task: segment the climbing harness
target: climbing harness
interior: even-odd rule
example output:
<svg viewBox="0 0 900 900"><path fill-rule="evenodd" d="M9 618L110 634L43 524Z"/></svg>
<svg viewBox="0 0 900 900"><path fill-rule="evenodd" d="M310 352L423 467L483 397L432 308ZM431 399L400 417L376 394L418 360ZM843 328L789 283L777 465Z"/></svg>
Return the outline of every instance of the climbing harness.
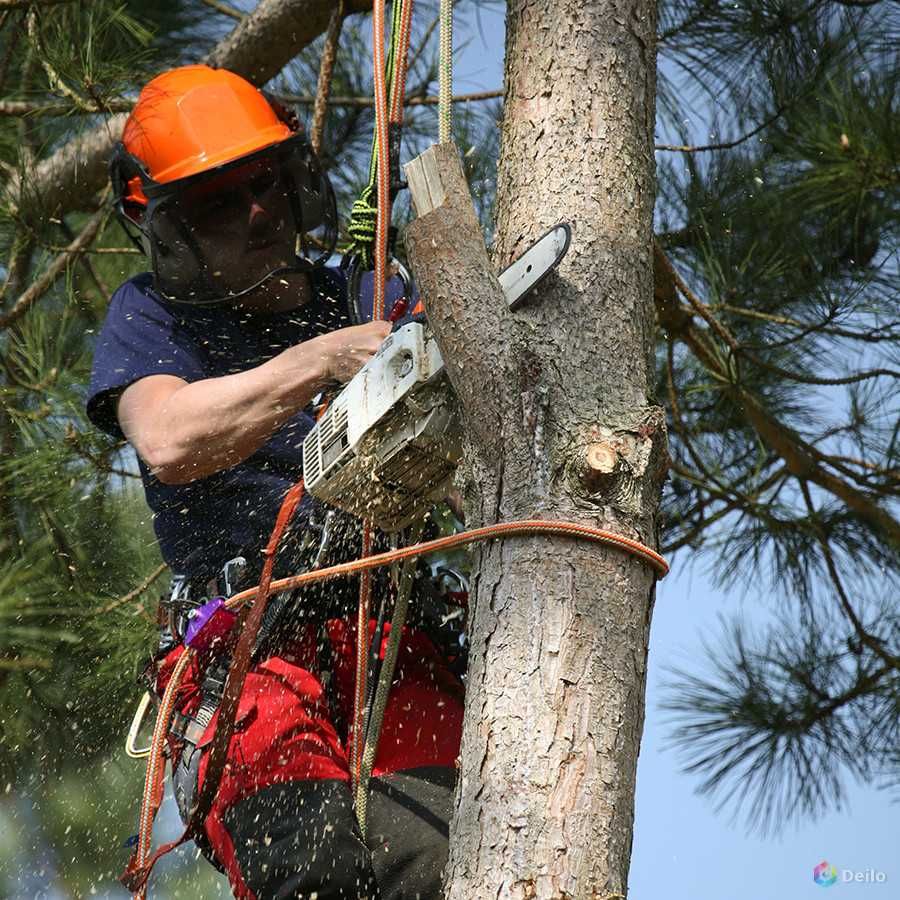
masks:
<svg viewBox="0 0 900 900"><path fill-rule="evenodd" d="M238 701L249 666L252 647L269 597L276 593L373 570L433 553L446 552L476 543L519 536L547 535L577 539L619 549L646 563L662 578L668 573L668 565L662 556L634 539L581 523L535 519L489 525L273 581L272 568L275 550L302 496L302 480L288 492L265 552L266 561L259 586L242 591L225 601L225 609L240 611L235 628L237 638L202 789L191 811L189 824L180 838L162 846L150 857L152 825L162 798L165 741L174 711L175 696L181 679L197 653L187 646L178 658L162 698L151 744L141 808L139 838L133 856L121 880L139 898L144 898L147 879L157 859L200 831L213 799L224 767L226 750L233 730Z"/></svg>

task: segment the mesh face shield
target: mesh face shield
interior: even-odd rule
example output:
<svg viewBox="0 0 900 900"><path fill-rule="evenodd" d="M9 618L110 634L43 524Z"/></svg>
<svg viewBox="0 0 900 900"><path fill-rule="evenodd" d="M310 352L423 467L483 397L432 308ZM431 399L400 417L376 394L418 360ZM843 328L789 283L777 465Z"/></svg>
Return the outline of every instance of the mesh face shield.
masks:
<svg viewBox="0 0 900 900"><path fill-rule="evenodd" d="M309 270L325 263L333 253L337 238L337 216L333 189L304 135L298 134L273 145L208 170L164 184L153 181L140 161L119 145L110 166L119 217L130 237L150 257L156 291L170 301L203 305L236 299L254 290L275 276ZM147 205L133 199L137 179Z"/></svg>

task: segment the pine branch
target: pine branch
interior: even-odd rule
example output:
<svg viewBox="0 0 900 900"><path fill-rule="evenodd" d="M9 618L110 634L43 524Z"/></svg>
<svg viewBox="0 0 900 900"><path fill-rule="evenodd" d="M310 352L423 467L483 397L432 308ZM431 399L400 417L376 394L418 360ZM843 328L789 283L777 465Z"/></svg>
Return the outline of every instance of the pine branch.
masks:
<svg viewBox="0 0 900 900"><path fill-rule="evenodd" d="M672 311L663 306L659 313L669 321L670 339L677 338L684 342L708 371L721 382L743 408L744 414L766 446L777 452L795 477L812 481L837 497L895 546L900 547L900 523L871 497L830 472L821 464L828 461L823 454L792 430L769 414L754 394L740 384L708 339L697 330L688 311L682 308L676 331L672 330ZM740 350L739 343L686 284L661 251L655 258L657 263L690 305L736 355Z"/></svg>
<svg viewBox="0 0 900 900"><path fill-rule="evenodd" d="M69 244L67 248L54 259L48 267L18 298L8 311L0 315L0 329L5 329L19 319L45 294L50 290L59 276L66 268L71 258L94 240L101 229L109 214L109 209L101 208L88 222L76 238Z"/></svg>
<svg viewBox="0 0 900 900"><path fill-rule="evenodd" d="M0 658L0 671L7 673L13 671L31 670L38 669L49 670L52 666L49 660L39 657L17 656L8 657L4 656Z"/></svg>
<svg viewBox="0 0 900 900"><path fill-rule="evenodd" d="M134 102L118 97L101 107L84 100L74 111L70 105L8 100L0 101L0 117L51 116L59 116L75 114L94 114L108 112L128 112L133 108ZM328 106L365 109L374 107L374 98L365 96L336 96L326 101ZM492 90L455 95L450 99L455 103L479 102L503 97L503 89ZM316 95L309 94L299 95L278 93L272 95L282 102L300 106L315 106ZM405 107L430 106L437 105L438 99L437 95L419 96L412 94L406 97L404 103Z"/></svg>
<svg viewBox="0 0 900 900"><path fill-rule="evenodd" d="M813 524L814 533L822 551L829 575L840 602L841 607L861 642L889 667L900 672L900 657L887 651L883 643L866 629L849 600L836 566L827 537L819 521L819 516L812 499L807 481L800 480L800 484L805 504Z"/></svg>
<svg viewBox="0 0 900 900"><path fill-rule="evenodd" d="M204 4L217 11L238 21L243 21L246 15L239 10L219 0L201 0Z"/></svg>
<svg viewBox="0 0 900 900"><path fill-rule="evenodd" d="M802 333L792 338L792 341L814 333L846 338L863 342L875 343L887 341L897 341L900 335L900 321L893 321L873 331L863 332L829 326L832 317L816 323L804 322L785 315L778 315L726 304L717 304L716 309L740 316L792 327L799 329Z"/></svg>
<svg viewBox="0 0 900 900"><path fill-rule="evenodd" d="M0 10L9 10L30 8L46 6L56 6L75 2L75 0L0 0Z"/></svg>
<svg viewBox="0 0 900 900"><path fill-rule="evenodd" d="M323 48L314 107L311 134L311 144L316 156L320 155L326 120L327 110L332 83L333 73L343 21L345 15L344 0L338 0L330 19Z"/></svg>
<svg viewBox="0 0 900 900"><path fill-rule="evenodd" d="M162 563L134 588L121 597L96 610L98 614L105 614L131 602L140 596L167 571L168 567L167 563Z"/></svg>
<svg viewBox="0 0 900 900"><path fill-rule="evenodd" d="M130 255L143 256L143 252L135 247L122 246L124 247L85 247L76 252L80 255ZM67 246L41 242L40 247L45 250L52 252L63 252L67 251Z"/></svg>
<svg viewBox="0 0 900 900"><path fill-rule="evenodd" d="M80 456L89 462L100 472L109 475L140 480L140 474L126 469L122 469L112 466L106 458L98 455L86 447L79 432L72 423L67 423L64 438L66 445L71 447Z"/></svg>
<svg viewBox="0 0 900 900"><path fill-rule="evenodd" d="M208 64L236 72L258 85L265 83L277 74L288 61L325 30L332 6L331 0L261 0L254 10L243 19L229 36L216 46L206 59ZM42 219L49 215L61 216L80 208L85 198L96 194L108 180L107 161L120 137L126 118L123 112L109 117L104 123L66 144L48 158L43 160L25 177L12 180L5 192L13 211L25 219L36 217ZM366 0L350 0L349 11L361 11L368 8Z"/></svg>
<svg viewBox="0 0 900 900"><path fill-rule="evenodd" d="M9 73L11 63L19 41L21 32L18 28L8 39L0 65L0 94L3 93ZM13 15L12 11L8 10L2 13L2 20L0 20L0 31L4 28L10 20Z"/></svg>
<svg viewBox="0 0 900 900"><path fill-rule="evenodd" d="M775 630L762 651L748 650L741 629L734 628L733 647L726 657L716 662L714 678L702 678L684 671L674 671L662 708L675 716L676 730L672 738L687 761L683 771L704 776L699 789L706 793L725 793L724 800L733 798L739 809L750 798L749 821L765 830L777 830L800 811L809 814L819 811L827 801L840 802L839 763L860 776L868 767L870 729L860 704L891 691L895 669L847 652L844 639L811 625L805 634L786 626Z"/></svg>
<svg viewBox="0 0 900 900"><path fill-rule="evenodd" d="M24 284L35 248L35 240L29 235L25 240L18 236L14 241L9 260L6 267L6 277L0 295L0 307L1 309L7 297L21 292L24 288Z"/></svg>
<svg viewBox="0 0 900 900"><path fill-rule="evenodd" d="M684 546L694 544L709 527L737 510L757 508L763 495L769 490L785 480L790 474L786 467L780 467L761 483L755 486L753 495L745 494L737 490L721 491L709 487L709 481L692 472L676 462L671 462L670 467L678 476L702 488L709 496L700 502L693 511L701 517L698 524L675 540L665 544L663 548L666 553L672 553ZM723 502L723 506L710 516L705 515L706 508L714 502Z"/></svg>
<svg viewBox="0 0 900 900"><path fill-rule="evenodd" d="M38 26L36 9L32 6L29 10L26 19L29 38L38 55L42 67L52 88L70 100L76 108L86 112L97 111L94 104L84 100L78 93L68 86L50 63L46 50L43 46Z"/></svg>
<svg viewBox="0 0 900 900"><path fill-rule="evenodd" d="M77 254L77 259L89 278L93 283L98 293L98 301L102 303L111 296L111 291L103 282L96 270L87 252L81 252ZM65 237L71 242L75 240L77 236L64 218L59 220L59 226ZM84 250L90 250L87 246Z"/></svg>
<svg viewBox="0 0 900 900"><path fill-rule="evenodd" d="M133 102L122 98L116 98L109 101L100 106L93 102L82 98L74 110L70 104L39 103L41 102L4 100L0 102L0 117L62 116L76 114L93 114L112 112L129 112L133 107Z"/></svg>
<svg viewBox="0 0 900 900"><path fill-rule="evenodd" d="M685 145L655 144L655 150L662 151L696 153L732 149L751 139L775 123L784 113L786 106L781 106L774 114L747 133L733 140L719 143L703 145Z"/></svg>
<svg viewBox="0 0 900 900"><path fill-rule="evenodd" d="M886 377L891 378L900 378L900 372L887 369L879 369L865 370L841 377L820 377L785 369L777 365L764 360L749 351L742 345L738 347L737 352L755 365L788 380L803 384L822 386L845 386L876 378Z"/></svg>
<svg viewBox="0 0 900 900"><path fill-rule="evenodd" d="M327 100L329 106L363 109L374 107L374 98L367 96L335 96ZM455 95L450 99L455 103L479 102L502 97L504 93L502 89L492 90ZM315 104L317 95L307 94L276 94L276 98L282 102L302 106L310 106ZM404 106L409 107L438 105L439 99L436 95L420 96L411 93L404 99Z"/></svg>

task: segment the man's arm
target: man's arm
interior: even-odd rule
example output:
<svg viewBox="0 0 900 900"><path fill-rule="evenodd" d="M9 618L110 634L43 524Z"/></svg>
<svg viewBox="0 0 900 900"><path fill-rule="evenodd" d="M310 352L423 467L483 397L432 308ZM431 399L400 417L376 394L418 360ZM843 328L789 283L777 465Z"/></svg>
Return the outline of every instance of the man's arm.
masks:
<svg viewBox="0 0 900 900"><path fill-rule="evenodd" d="M160 481L167 484L184 484L238 464L252 454L283 424L310 401L321 389L335 382L347 382L374 354L390 332L391 324L379 321L337 330L290 348L264 364L244 372L190 383L169 374L152 375L134 382L121 394L116 411L124 435Z"/></svg>

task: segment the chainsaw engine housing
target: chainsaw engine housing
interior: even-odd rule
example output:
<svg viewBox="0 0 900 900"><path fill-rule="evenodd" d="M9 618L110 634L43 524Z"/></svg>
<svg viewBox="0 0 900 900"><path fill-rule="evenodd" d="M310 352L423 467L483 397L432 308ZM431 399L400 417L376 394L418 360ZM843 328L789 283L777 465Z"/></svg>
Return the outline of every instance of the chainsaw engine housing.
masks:
<svg viewBox="0 0 900 900"><path fill-rule="evenodd" d="M419 517L437 500L445 496L461 456L461 438L455 400L436 341L426 325L412 321L389 336L379 350L332 401L302 445L305 489L320 500L369 520L383 531L398 531Z"/></svg>

